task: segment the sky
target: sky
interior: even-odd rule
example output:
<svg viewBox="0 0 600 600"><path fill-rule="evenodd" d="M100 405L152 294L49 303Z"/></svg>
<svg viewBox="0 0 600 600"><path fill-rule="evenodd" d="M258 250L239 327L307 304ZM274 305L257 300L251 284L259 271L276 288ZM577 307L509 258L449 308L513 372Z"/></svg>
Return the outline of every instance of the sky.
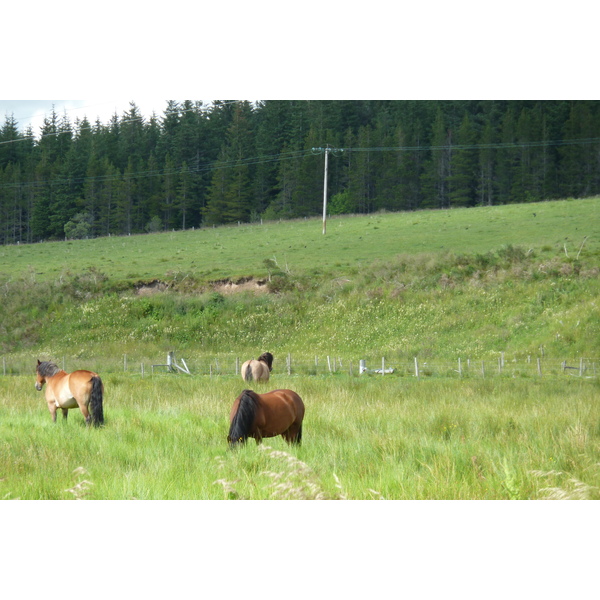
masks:
<svg viewBox="0 0 600 600"><path fill-rule="evenodd" d="M120 118L123 113L129 110L130 102L134 102L143 116L147 119L154 113L161 118L167 105L167 100L151 100L143 98L139 101L133 98L129 100L35 100L28 99L20 100L6 100L0 99L0 125L4 123L7 117L13 116L21 133L25 131L30 124L33 128L34 136L38 137L45 118L50 116L53 109L60 119L65 113L69 118L73 125L77 119L82 120L85 115L92 126L98 118L102 124L107 124L116 111Z"/></svg>

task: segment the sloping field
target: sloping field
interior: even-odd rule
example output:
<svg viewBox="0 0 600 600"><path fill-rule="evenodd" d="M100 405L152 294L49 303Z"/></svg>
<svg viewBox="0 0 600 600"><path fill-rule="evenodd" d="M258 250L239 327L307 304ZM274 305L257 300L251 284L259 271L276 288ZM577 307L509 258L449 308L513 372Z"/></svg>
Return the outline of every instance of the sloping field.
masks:
<svg viewBox="0 0 600 600"><path fill-rule="evenodd" d="M600 247L600 198L488 207L333 218L328 221L327 235L323 235L321 220L315 219L213 228L191 231L14 246L0 248L0 274L4 277L16 277L28 274L37 281L52 281L67 273L80 273L91 268L103 272L112 280L130 281L173 278L175 274L192 274L203 280L248 277L264 277L269 274L264 260L273 260L281 267L297 272L336 271L342 274L348 268L368 268L375 261L385 261L400 255L460 253L466 254L485 253L508 245L538 248L546 246L574 257L583 243L588 254L598 255Z"/></svg>

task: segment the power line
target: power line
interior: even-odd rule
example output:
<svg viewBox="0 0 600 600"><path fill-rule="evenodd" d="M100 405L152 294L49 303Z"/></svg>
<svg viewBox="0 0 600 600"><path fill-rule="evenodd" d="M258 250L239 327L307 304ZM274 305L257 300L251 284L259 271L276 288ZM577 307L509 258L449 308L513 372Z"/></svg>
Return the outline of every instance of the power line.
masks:
<svg viewBox="0 0 600 600"><path fill-rule="evenodd" d="M265 155L235 160L215 161L192 167L188 167L188 172L200 174L220 169L265 164L295 159L302 159L312 155L325 152L326 157L329 152L401 152L459 150L506 149L517 149L550 146L561 146L600 143L600 138L586 138L582 139L524 142L508 142L489 144L457 145L429 146L431 145L384 147L354 148L313 148L309 150L288 151L273 155ZM181 172L181 166L170 170L162 169L139 171L130 173L120 172L115 175L104 175L73 178L55 178L50 180L24 181L0 184L0 188L12 188L22 186L37 187L50 184L62 184L69 183L74 184L92 182L106 182L120 180L125 176L135 179L177 174ZM55 136L66 132L56 132ZM0 144L13 142L9 141Z"/></svg>
<svg viewBox="0 0 600 600"><path fill-rule="evenodd" d="M100 183L121 180L125 177L133 179L181 174L181 167L170 169L160 169L140 171L129 173L124 172L113 175L103 175L72 178L55 178L48 180L26 181L0 184L0 188L31 187L39 187L47 185L74 184L82 184L95 182ZM275 155L269 155L245 159L226 161L216 161L195 167L188 167L188 173L203 173L226 168L233 168L246 165L257 165L301 158L308 154L308 151L291 151Z"/></svg>
<svg viewBox="0 0 600 600"><path fill-rule="evenodd" d="M494 149L515 149L533 147L572 145L600 143L600 138L586 138L570 140L557 140L522 142L503 142L484 144L474 144L468 145L452 144L436 146L427 145L411 146L383 147L359 148L341 148L346 152L381 152L392 151L396 152L413 151L431 151L454 150L471 150Z"/></svg>

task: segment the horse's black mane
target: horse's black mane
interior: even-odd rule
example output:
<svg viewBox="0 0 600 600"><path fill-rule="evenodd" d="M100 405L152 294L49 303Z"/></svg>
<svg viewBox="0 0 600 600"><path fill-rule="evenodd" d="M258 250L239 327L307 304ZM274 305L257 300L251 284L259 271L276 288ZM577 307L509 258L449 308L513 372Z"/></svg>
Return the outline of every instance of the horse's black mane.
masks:
<svg viewBox="0 0 600 600"><path fill-rule="evenodd" d="M228 440L232 445L241 441L245 442L253 424L257 408L258 398L255 392L251 390L244 390L241 394L238 409L232 420L228 436Z"/></svg>
<svg viewBox="0 0 600 600"><path fill-rule="evenodd" d="M268 365L269 371L272 371L273 355L269 352L265 352L256 360L261 361Z"/></svg>
<svg viewBox="0 0 600 600"><path fill-rule="evenodd" d="M39 363L37 367L37 372L41 375L45 377L49 377L54 375L60 370L58 366L54 363L49 361L45 361Z"/></svg>

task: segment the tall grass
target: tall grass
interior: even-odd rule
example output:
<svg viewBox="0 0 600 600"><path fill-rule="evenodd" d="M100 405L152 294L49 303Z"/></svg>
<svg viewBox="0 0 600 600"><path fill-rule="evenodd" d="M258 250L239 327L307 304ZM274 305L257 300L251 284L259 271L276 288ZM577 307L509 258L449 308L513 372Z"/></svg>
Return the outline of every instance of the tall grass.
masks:
<svg viewBox="0 0 600 600"><path fill-rule="evenodd" d="M0 378L0 498L45 499L257 499L285 498L306 499L488 499L597 498L600 485L600 410L597 404L598 383L573 379L548 382L532 380L458 381L440 380L423 381L366 377L274 377L268 389L287 386L299 392L307 406L302 447L288 447L281 438L266 439L261 447L252 441L237 451L229 451L226 441L230 406L245 384L238 377L144 377L124 374L106 376L105 427L98 430L85 428L81 414L72 409L67 422L52 423L43 398L33 387L33 377Z"/></svg>

